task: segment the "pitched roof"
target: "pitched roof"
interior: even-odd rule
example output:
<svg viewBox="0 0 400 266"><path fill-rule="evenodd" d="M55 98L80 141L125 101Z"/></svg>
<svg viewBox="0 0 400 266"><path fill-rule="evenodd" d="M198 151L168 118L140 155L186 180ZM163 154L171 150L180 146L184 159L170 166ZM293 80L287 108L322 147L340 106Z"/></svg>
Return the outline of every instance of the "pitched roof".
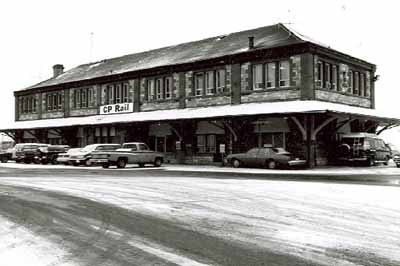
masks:
<svg viewBox="0 0 400 266"><path fill-rule="evenodd" d="M241 53L249 51L248 44L248 37L253 36L254 40L255 49L263 49L305 42L291 31L281 24L277 24L268 26L214 37L192 42L157 49L118 57L81 65L71 69L58 76L39 83L24 89L30 89L55 85L113 75L165 66L189 63Z"/></svg>

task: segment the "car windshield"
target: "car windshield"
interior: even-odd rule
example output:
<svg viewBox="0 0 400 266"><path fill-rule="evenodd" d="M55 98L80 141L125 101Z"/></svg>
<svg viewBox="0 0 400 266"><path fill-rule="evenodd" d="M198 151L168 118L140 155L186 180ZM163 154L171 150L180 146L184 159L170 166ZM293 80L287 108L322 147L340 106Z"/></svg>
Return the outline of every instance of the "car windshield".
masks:
<svg viewBox="0 0 400 266"><path fill-rule="evenodd" d="M258 148L252 148L254 149L250 149L247 153L252 154L256 154L260 151L259 150Z"/></svg>
<svg viewBox="0 0 400 266"><path fill-rule="evenodd" d="M289 154L291 153L287 151L283 148L274 148L272 149L275 153L280 154Z"/></svg>
<svg viewBox="0 0 400 266"><path fill-rule="evenodd" d="M81 151L81 152L86 153L94 151L98 146L99 145L93 144L89 145L88 145L84 147Z"/></svg>

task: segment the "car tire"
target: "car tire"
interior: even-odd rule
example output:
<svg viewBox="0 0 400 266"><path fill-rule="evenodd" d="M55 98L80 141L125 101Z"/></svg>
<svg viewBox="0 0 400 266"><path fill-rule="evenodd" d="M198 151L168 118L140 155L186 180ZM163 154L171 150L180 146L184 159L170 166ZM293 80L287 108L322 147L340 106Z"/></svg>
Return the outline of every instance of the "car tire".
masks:
<svg viewBox="0 0 400 266"><path fill-rule="evenodd" d="M232 161L232 165L234 168L238 168L242 165L241 164L240 160L236 159L233 159Z"/></svg>
<svg viewBox="0 0 400 266"><path fill-rule="evenodd" d="M62 163L66 166L71 165L69 164L71 163L67 162Z"/></svg>
<svg viewBox="0 0 400 266"><path fill-rule="evenodd" d="M7 163L8 161L9 160L5 157L2 157L1 159L1 163Z"/></svg>
<svg viewBox="0 0 400 266"><path fill-rule="evenodd" d="M162 159L158 157L156 159L155 157L154 164L155 167L160 167L162 164Z"/></svg>
<svg viewBox="0 0 400 266"><path fill-rule="evenodd" d="M276 169L277 164L276 163L274 160L268 160L266 163L267 168L270 169Z"/></svg>
<svg viewBox="0 0 400 266"><path fill-rule="evenodd" d="M372 158L368 158L366 164L366 165L371 167L374 166L375 166L375 160Z"/></svg>
<svg viewBox="0 0 400 266"><path fill-rule="evenodd" d="M84 166L90 167L88 166L92 166L92 162L88 159L89 160L85 160L84 164L86 165Z"/></svg>
<svg viewBox="0 0 400 266"><path fill-rule="evenodd" d="M81 164L78 162L72 162L72 165L75 166L79 166Z"/></svg>
<svg viewBox="0 0 400 266"><path fill-rule="evenodd" d="M396 164L397 168L400 168L400 164Z"/></svg>
<svg viewBox="0 0 400 266"><path fill-rule="evenodd" d="M118 169L119 168L125 168L126 166L126 160L122 158L119 158L116 163Z"/></svg>
<svg viewBox="0 0 400 266"><path fill-rule="evenodd" d="M143 167L146 165L143 163L139 163L138 166L142 168Z"/></svg>
<svg viewBox="0 0 400 266"><path fill-rule="evenodd" d="M30 164L32 161L28 159L25 159L24 162L26 164Z"/></svg>
<svg viewBox="0 0 400 266"><path fill-rule="evenodd" d="M102 166L102 168L107 169L111 166L110 165L109 163L103 163Z"/></svg>
<svg viewBox="0 0 400 266"><path fill-rule="evenodd" d="M386 157L385 161L383 163L386 167L389 163L390 158L388 157Z"/></svg>

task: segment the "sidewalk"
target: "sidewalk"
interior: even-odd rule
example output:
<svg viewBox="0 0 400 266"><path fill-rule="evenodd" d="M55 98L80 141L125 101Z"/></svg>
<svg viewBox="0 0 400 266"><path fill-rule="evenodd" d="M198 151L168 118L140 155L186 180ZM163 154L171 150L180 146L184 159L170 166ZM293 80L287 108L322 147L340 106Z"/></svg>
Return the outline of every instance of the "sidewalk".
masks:
<svg viewBox="0 0 400 266"><path fill-rule="evenodd" d="M149 165L143 168L141 168L136 165L129 165L124 169L118 169L119 171L148 170L176 171L185 172L207 172L212 173L212 172L248 174L273 174L296 175L374 175L400 175L400 168L398 168L391 160L388 166L380 165L369 167L330 166L318 167L311 169L276 169L272 170L260 168L237 168L217 166L201 165L187 165L165 164L161 167L157 168ZM102 170L104 171L117 170L113 166L109 169L104 169L99 166L85 167L86 166L73 167L75 166L55 165L25 164L18 164L14 162L10 162L6 163L1 163L0 168L25 169L63 169L80 170L84 171L90 169Z"/></svg>

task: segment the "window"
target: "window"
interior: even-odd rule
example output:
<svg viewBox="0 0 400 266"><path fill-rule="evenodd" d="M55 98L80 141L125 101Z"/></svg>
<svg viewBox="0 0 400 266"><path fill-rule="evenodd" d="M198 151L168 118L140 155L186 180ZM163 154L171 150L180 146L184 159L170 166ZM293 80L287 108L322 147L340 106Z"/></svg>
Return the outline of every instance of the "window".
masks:
<svg viewBox="0 0 400 266"><path fill-rule="evenodd" d="M266 65L266 75L265 73L266 79L266 88L274 88L275 86L276 74L275 76L276 70L276 64L274 63L269 63L267 64Z"/></svg>
<svg viewBox="0 0 400 266"><path fill-rule="evenodd" d="M211 95L215 94L214 77L214 71L207 71L206 74L206 93L207 95Z"/></svg>
<svg viewBox="0 0 400 266"><path fill-rule="evenodd" d="M155 88L154 79L149 79L151 80L147 80L147 90L148 100L151 101L155 99Z"/></svg>
<svg viewBox="0 0 400 266"><path fill-rule="evenodd" d="M172 99L173 84L173 80L171 76L170 76L165 77L153 78L148 78L147 81L147 99L148 101L161 100L168 99Z"/></svg>
<svg viewBox="0 0 400 266"><path fill-rule="evenodd" d="M202 73L196 73L195 78L195 94L196 96L200 96L203 95L204 83L204 74Z"/></svg>
<svg viewBox="0 0 400 266"><path fill-rule="evenodd" d="M225 88L225 70L223 69L218 69L220 70L216 70L216 85L217 93L223 93Z"/></svg>
<svg viewBox="0 0 400 266"><path fill-rule="evenodd" d="M281 61L279 62L271 62L264 64L259 64L253 65L252 82L253 80L253 90L258 90L274 88L279 87L288 87L290 83L290 65L289 61Z"/></svg>
<svg viewBox="0 0 400 266"><path fill-rule="evenodd" d="M264 88L263 79L263 65L261 64L255 64L257 65L253 65L253 90L260 90Z"/></svg>
<svg viewBox="0 0 400 266"><path fill-rule="evenodd" d="M170 77L165 77L164 80L164 98L167 99L171 99L172 97L172 78Z"/></svg>
<svg viewBox="0 0 400 266"><path fill-rule="evenodd" d="M128 83L125 83L121 82L123 83L118 83L106 85L105 94L105 104L114 104L131 102L131 99L129 99L129 87Z"/></svg>
<svg viewBox="0 0 400 266"><path fill-rule="evenodd" d="M334 90L338 91L339 90L338 81L338 67L335 65L333 65L332 68L332 73L331 78L332 76L331 85L331 89Z"/></svg>
<svg viewBox="0 0 400 266"><path fill-rule="evenodd" d="M35 95L30 95L32 96L20 96L18 99L18 107L20 114L27 114L36 113L37 111L37 100Z"/></svg>
<svg viewBox="0 0 400 266"><path fill-rule="evenodd" d="M359 74L358 72L354 72L354 83L353 81L354 89L353 94L358 95L359 93Z"/></svg>
<svg viewBox="0 0 400 266"><path fill-rule="evenodd" d="M282 61L280 62L279 63L279 86L281 87L285 87L289 86L289 61Z"/></svg>
<svg viewBox="0 0 400 266"><path fill-rule="evenodd" d="M52 93L47 93L46 96L45 104L46 108L46 111L62 111L63 107L63 92L54 92Z"/></svg>
<svg viewBox="0 0 400 266"><path fill-rule="evenodd" d="M197 135L197 145L198 153L216 153L216 135L210 134L212 135Z"/></svg>
<svg viewBox="0 0 400 266"><path fill-rule="evenodd" d="M353 91L353 86L354 82L353 77L353 71L350 70L349 73L349 83L348 92L352 93Z"/></svg>
<svg viewBox="0 0 400 266"><path fill-rule="evenodd" d="M320 61L318 61L317 64L317 86L322 87L323 85L323 63Z"/></svg>
<svg viewBox="0 0 400 266"><path fill-rule="evenodd" d="M362 96L366 96L365 85L365 75L364 73L360 73L360 95Z"/></svg>
<svg viewBox="0 0 400 266"><path fill-rule="evenodd" d="M73 104L72 108L77 109L85 108L89 108L94 106L95 99L94 98L94 88L81 88L77 89L74 89L73 94Z"/></svg>
<svg viewBox="0 0 400 266"><path fill-rule="evenodd" d="M164 79L160 78L156 80L156 90L157 100L163 99L163 80Z"/></svg>
<svg viewBox="0 0 400 266"><path fill-rule="evenodd" d="M324 86L323 87L327 89L331 89L331 65L328 63L323 64L325 65L325 69L324 76L325 74L324 80L324 84L323 84Z"/></svg>

